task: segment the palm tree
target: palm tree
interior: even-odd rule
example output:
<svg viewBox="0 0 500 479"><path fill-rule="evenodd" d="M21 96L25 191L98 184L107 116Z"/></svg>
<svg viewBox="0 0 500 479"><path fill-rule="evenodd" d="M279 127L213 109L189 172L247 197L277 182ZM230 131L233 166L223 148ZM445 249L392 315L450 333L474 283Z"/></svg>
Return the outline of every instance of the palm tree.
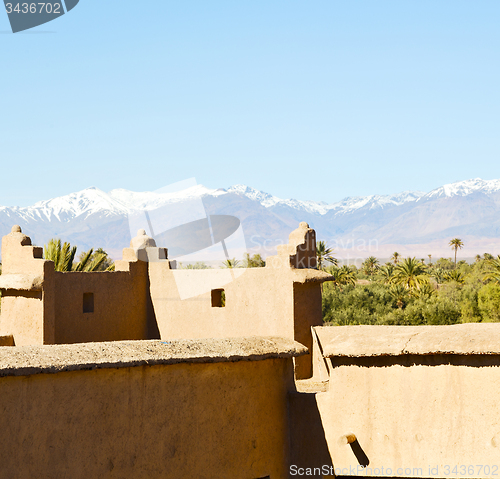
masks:
<svg viewBox="0 0 500 479"><path fill-rule="evenodd" d="M399 284L395 284L390 287L388 291L389 294L396 304L399 309L403 309L405 303L408 299L409 294L407 289L403 286Z"/></svg>
<svg viewBox="0 0 500 479"><path fill-rule="evenodd" d="M379 273L382 277L384 283L386 284L390 283L394 273L395 268L393 264L389 262L384 265L384 266L380 267L378 271Z"/></svg>
<svg viewBox="0 0 500 479"><path fill-rule="evenodd" d="M240 261L234 258L232 259L228 259L223 262L223 268L230 268L228 269L236 268L240 262Z"/></svg>
<svg viewBox="0 0 500 479"><path fill-rule="evenodd" d="M455 238L451 240L450 239L449 246L451 246L453 250L454 248L455 258L455 267L456 269L457 257L457 250L463 248L464 244L459 238Z"/></svg>
<svg viewBox="0 0 500 479"><path fill-rule="evenodd" d="M430 254L428 254L429 262L429 266L432 266L432 255Z"/></svg>
<svg viewBox="0 0 500 479"><path fill-rule="evenodd" d="M465 279L463 275L460 271L456 270L452 270L452 271L447 272L444 277L445 281L450 282L455 282L461 284L465 283Z"/></svg>
<svg viewBox="0 0 500 479"><path fill-rule="evenodd" d="M391 261L392 260L394 264L398 264L399 263L399 259L401 255L397 252L396 253L395 251L391 257Z"/></svg>
<svg viewBox="0 0 500 479"><path fill-rule="evenodd" d="M92 248L89 251L85 252L80 255L80 260L73 268L74 271L81 271L85 272L96 271L109 271L114 270L114 263L110 259L105 251L101 248L99 248L94 252Z"/></svg>
<svg viewBox="0 0 500 479"><path fill-rule="evenodd" d="M342 286L349 285L355 285L356 281L356 275L354 271L347 265L343 265L342 267L330 266L326 271L334 278L331 282L334 286L338 286L342 290Z"/></svg>
<svg viewBox="0 0 500 479"><path fill-rule="evenodd" d="M414 296L418 298L427 299L434 295L435 293L435 289L431 283L425 283L423 284L422 284L419 290L415 290L413 294L414 294Z"/></svg>
<svg viewBox="0 0 500 479"><path fill-rule="evenodd" d="M369 275L373 275L376 270L378 269L379 261L378 259L373 256L369 256L363 263L362 266L364 270L365 273Z"/></svg>
<svg viewBox="0 0 500 479"><path fill-rule="evenodd" d="M66 272L71 271L73 267L73 263L77 248L78 247L72 247L68 241L61 245L61 239L51 239L44 247L44 259L53 261L55 271Z"/></svg>
<svg viewBox="0 0 500 479"><path fill-rule="evenodd" d="M344 265L340 268L341 270L343 284L348 285L350 285L349 284L354 286L356 283L356 273L351 267L347 265Z"/></svg>
<svg viewBox="0 0 500 479"><path fill-rule="evenodd" d="M325 241L318 241L316 247L317 267L320 271L324 266L324 262L328 262L336 266L338 265L338 260L332 256L333 248L328 248Z"/></svg>
<svg viewBox="0 0 500 479"><path fill-rule="evenodd" d="M415 258L406 258L401 263L396 266L392 282L400 285L410 291L421 288L422 285L428 282L428 277L423 264Z"/></svg>
<svg viewBox="0 0 500 479"><path fill-rule="evenodd" d="M94 252L92 248L88 251L81 254L79 263L73 264L77 249L76 245L73 248L69 242L62 244L60 239L51 239L44 247L44 259L54 261L54 267L55 271L65 272L74 271L84 272L103 271L103 270L110 271L114 270L114 264L103 249L99 248Z"/></svg>
<svg viewBox="0 0 500 479"><path fill-rule="evenodd" d="M500 284L500 255L498 255L497 258L488 258L486 261L489 268L489 269L485 274L484 279L487 280L492 280L495 282Z"/></svg>

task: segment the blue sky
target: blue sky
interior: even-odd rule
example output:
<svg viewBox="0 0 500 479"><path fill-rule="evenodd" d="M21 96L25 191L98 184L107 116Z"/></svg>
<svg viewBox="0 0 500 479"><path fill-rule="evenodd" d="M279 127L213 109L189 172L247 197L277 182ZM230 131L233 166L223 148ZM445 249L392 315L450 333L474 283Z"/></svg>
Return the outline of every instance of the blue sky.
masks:
<svg viewBox="0 0 500 479"><path fill-rule="evenodd" d="M487 179L500 178L500 1L463 1L309 0L202 0L141 2L80 0L76 8L63 17L24 33L10 34L7 14L0 14L0 151L1 171L0 205L27 205L94 185L106 191L119 187L140 191L151 190L194 176L204 185L215 188L241 183L284 197L333 202L346 196L394 193L405 190L430 190L445 183L476 177Z"/></svg>

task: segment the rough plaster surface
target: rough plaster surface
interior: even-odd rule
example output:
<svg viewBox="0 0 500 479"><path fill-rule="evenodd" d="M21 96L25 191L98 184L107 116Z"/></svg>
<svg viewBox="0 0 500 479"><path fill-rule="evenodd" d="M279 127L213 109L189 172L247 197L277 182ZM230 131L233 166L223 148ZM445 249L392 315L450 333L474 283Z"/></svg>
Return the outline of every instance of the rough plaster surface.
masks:
<svg viewBox="0 0 500 479"><path fill-rule="evenodd" d="M471 323L469 324L430 326L373 326L369 325L353 326L331 326L314 328L318 336L325 357L364 357L414 355L449 354L460 355L500 355L500 324Z"/></svg>
<svg viewBox="0 0 500 479"><path fill-rule="evenodd" d="M463 355L457 365L453 360L454 356L424 355L419 363L405 362L407 356L366 358L371 364L357 365L355 360L349 365L333 366L328 392L316 394L318 407L333 463L341 475L364 474L368 476L495 478L500 474L500 421L498 403L500 392L500 366L494 355ZM352 445L346 444L344 438L352 433L358 441ZM370 462L367 469L361 468L362 458ZM450 363L445 363L441 358L449 358ZM342 358L332 358L332 363Z"/></svg>
<svg viewBox="0 0 500 479"><path fill-rule="evenodd" d="M134 366L184 363L205 363L247 361L256 361L275 358L289 358L307 354L307 348L295 341L273 337L249 337L242 338L160 341L156 340L55 345L11 347L0 348L0 377L11 376L26 376L38 374L80 370L112 368L125 368Z"/></svg>
<svg viewBox="0 0 500 479"><path fill-rule="evenodd" d="M37 276L21 274L4 274L0 276L0 289L7 290L35 291L42 291L43 287L43 276Z"/></svg>
<svg viewBox="0 0 500 479"><path fill-rule="evenodd" d="M0 477L12 479L44 478L59 479L90 479L97 478L120 479L254 479L268 477L275 479L287 477L289 457L287 393L293 388L293 367L291 358L250 361L165 364L73 371L49 374L0 378ZM226 348L226 352L217 351L217 355L230 354L231 348ZM241 349L234 344L235 355Z"/></svg>

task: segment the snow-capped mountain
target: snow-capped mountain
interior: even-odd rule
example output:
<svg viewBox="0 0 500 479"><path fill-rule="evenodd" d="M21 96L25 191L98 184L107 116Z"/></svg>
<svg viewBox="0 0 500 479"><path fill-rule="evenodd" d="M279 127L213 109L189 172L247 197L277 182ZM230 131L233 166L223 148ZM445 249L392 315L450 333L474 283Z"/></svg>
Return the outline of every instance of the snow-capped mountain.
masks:
<svg viewBox="0 0 500 479"><path fill-rule="evenodd" d="M425 195L426 198L437 198L459 196L466 196L478 192L486 194L491 194L500 191L500 180L483 180L479 178L468 180L445 185L434 190Z"/></svg>
<svg viewBox="0 0 500 479"><path fill-rule="evenodd" d="M135 192L118 188L107 193L94 187L64 196L39 202L29 207L0 207L0 234L7 234L13 224L19 224L35 243L40 245L57 236L82 248L103 247L119 258L122 247L127 246L133 233L130 218L148 212L149 217L161 222L161 226L167 228L169 219L180 224L188 221L195 207L196 215L213 214L228 214L240 218L249 248L268 248L263 254L272 254L276 245L286 241L289 233L303 220L316 229L318 238L339 244L374 241L378 244L404 245L429 243L458 235L469 238L469 243L475 239L500 239L500 180L472 179L442 186L428 193L408 191L395 195L375 195L363 197L349 197L333 204L292 199L283 199L244 185L237 185L226 188L212 189L199 185L176 192Z"/></svg>

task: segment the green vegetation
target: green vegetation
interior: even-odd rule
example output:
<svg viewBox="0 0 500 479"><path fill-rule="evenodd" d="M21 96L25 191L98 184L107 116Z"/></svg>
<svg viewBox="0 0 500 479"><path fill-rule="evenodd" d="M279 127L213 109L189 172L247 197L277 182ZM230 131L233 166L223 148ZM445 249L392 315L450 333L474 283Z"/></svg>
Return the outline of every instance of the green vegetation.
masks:
<svg viewBox="0 0 500 479"><path fill-rule="evenodd" d="M78 263L74 263L77 247L73 246L68 242L61 243L61 239L52 239L44 247L44 259L54 261L54 267L56 271L64 272L75 271L85 272L100 271L110 271L114 270L114 263L104 250L99 248L95 251L92 249L80 255Z"/></svg>
<svg viewBox="0 0 500 479"><path fill-rule="evenodd" d="M187 264L185 265L181 262L179 262L178 265L178 269L210 269L212 268L205 263L203 262L197 262L193 264Z"/></svg>
<svg viewBox="0 0 500 479"><path fill-rule="evenodd" d="M456 268L457 260L457 250L462 248L464 245L460 238L455 238L450 241L449 246L451 246L454 251L455 255L455 259L454 263Z"/></svg>
<svg viewBox="0 0 500 479"><path fill-rule="evenodd" d="M244 262L244 268L265 267L266 264L264 259L262 258L260 254L255 254L251 256L247 253L245 253Z"/></svg>
<svg viewBox="0 0 500 479"><path fill-rule="evenodd" d="M319 270L325 268L325 262L331 263L336 266L338 265L338 260L332 256L333 248L328 247L325 241L318 241L316 245L317 266Z"/></svg>
<svg viewBox="0 0 500 479"><path fill-rule="evenodd" d="M500 322L500 255L495 258L491 254L478 255L473 264L441 258L432 263L424 264L423 260L412 258L402 259L395 253L389 262L381 266L376 258L371 257L366 260L359 270L354 266L349 267L349 280L343 280L341 270L348 267L326 269L335 279L323 285L323 315L326 322L335 325L376 324L395 325L426 325L451 324L469 322ZM456 239L451 242L455 252L463 246L460 240ZM361 277L369 280L358 281Z"/></svg>
<svg viewBox="0 0 500 479"><path fill-rule="evenodd" d="M222 267L225 268L234 269L232 268L237 268L240 263L240 261L234 258L230 259L228 259L222 262Z"/></svg>

